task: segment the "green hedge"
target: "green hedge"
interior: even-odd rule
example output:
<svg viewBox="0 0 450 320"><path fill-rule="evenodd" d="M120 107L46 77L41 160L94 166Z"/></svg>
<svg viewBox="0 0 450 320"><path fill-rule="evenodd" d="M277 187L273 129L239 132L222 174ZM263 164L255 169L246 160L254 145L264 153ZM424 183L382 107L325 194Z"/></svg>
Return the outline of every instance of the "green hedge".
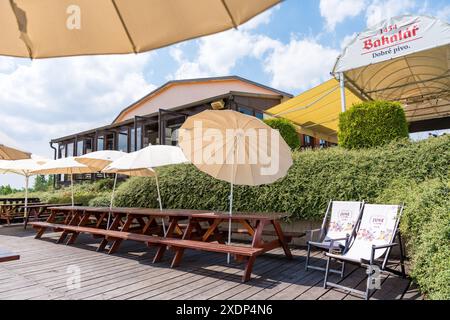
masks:
<svg viewBox="0 0 450 320"><path fill-rule="evenodd" d="M450 182L437 179L433 179L420 183L404 180L395 181L377 200L382 203L400 203L404 201L406 204L400 226L401 231L406 241L407 252L411 262L411 276L419 285L422 291L430 299L450 299Z"/></svg>
<svg viewBox="0 0 450 320"><path fill-rule="evenodd" d="M353 200L363 199L373 201L397 178L420 182L430 178L447 179L450 160L449 148L450 144L450 135L418 142L399 141L380 148L357 150L348 150L338 147L315 151L293 152L294 163L285 178L273 184L254 187L236 186L234 193L234 208L239 211L280 212L291 213L291 220L308 219L320 220L329 199ZM178 165L158 169L163 203L166 208L185 208L215 210L226 210L228 205L229 184L212 178L201 172L191 165ZM116 206L157 207L155 181L150 178L134 178L127 181L118 188L116 199ZM108 197L91 200L92 205L107 204Z"/></svg>
<svg viewBox="0 0 450 320"><path fill-rule="evenodd" d="M406 138L408 135L408 127L404 111L401 105L398 103L382 101L372 101L370 102L365 102L355 105L347 111L340 114L339 121L339 131L338 135L339 145L347 149L358 148L365 148L381 146L400 138Z"/></svg>
<svg viewBox="0 0 450 320"><path fill-rule="evenodd" d="M299 136L292 122L286 119L280 118L270 118L263 121L272 128L279 130L280 134L293 151L300 147L300 143Z"/></svg>

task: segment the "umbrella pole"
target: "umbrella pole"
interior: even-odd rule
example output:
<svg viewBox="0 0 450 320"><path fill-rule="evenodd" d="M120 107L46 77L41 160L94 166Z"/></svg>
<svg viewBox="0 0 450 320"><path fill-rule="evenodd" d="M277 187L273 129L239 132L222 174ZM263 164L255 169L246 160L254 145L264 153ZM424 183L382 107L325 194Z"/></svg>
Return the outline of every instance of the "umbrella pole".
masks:
<svg viewBox="0 0 450 320"><path fill-rule="evenodd" d="M25 178L25 204L24 217L25 221L24 219L25 222L28 216L28 194L29 182L29 178L28 174Z"/></svg>
<svg viewBox="0 0 450 320"><path fill-rule="evenodd" d="M231 231L232 221L231 219L233 207L233 201L234 181L234 177L235 175L234 170L234 166L236 159L237 158L233 158L232 168L231 173L230 194L229 199L230 203L229 204L229 214L228 235L228 245L232 244L231 243L231 235L232 235ZM236 138L234 139L233 150L233 154L235 157L236 145ZM231 256L229 252L227 255L227 262L229 265Z"/></svg>
<svg viewBox="0 0 450 320"><path fill-rule="evenodd" d="M160 210L161 211L163 210L161 197L160 192L158 176L156 173L155 176L157 189L158 199ZM166 234L166 229L165 224L164 217L162 217L162 223L164 235Z"/></svg>
<svg viewBox="0 0 450 320"><path fill-rule="evenodd" d="M107 225L107 229L109 229L110 225L111 215L111 211L113 207L114 203L115 190L117 181L117 173L115 173L114 183L113 184L113 188L110 201L110 210L108 216Z"/></svg>
<svg viewBox="0 0 450 320"><path fill-rule="evenodd" d="M71 173L71 195L72 207L74 207L74 197L73 182L73 173Z"/></svg>
<svg viewBox="0 0 450 320"><path fill-rule="evenodd" d="M230 191L229 202L230 200L229 207L229 216L228 233L228 245L232 244L231 243L231 233L232 221L231 219L233 207L233 184L234 186L233 182L231 182ZM229 265L230 261L230 255L228 252L227 257L227 262ZM234 167L233 168L234 170Z"/></svg>

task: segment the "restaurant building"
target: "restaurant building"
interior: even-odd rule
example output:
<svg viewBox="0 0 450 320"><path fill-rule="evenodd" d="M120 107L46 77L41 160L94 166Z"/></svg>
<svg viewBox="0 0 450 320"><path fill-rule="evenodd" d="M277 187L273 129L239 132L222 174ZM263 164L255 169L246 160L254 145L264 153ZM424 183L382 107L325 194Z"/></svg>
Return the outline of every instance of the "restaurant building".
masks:
<svg viewBox="0 0 450 320"><path fill-rule="evenodd" d="M151 144L157 144L176 145L178 137L177 132L187 117L208 109L230 109L263 119L267 110L291 98L292 95L237 76L220 77L170 81L122 110L111 124L67 136L54 139L49 144L54 150L54 157L59 158L82 155L91 152L101 150L119 150L125 152L136 151ZM105 176L102 174L85 174L75 176L76 181L93 180ZM67 177L60 176L56 179L58 184L67 184Z"/></svg>

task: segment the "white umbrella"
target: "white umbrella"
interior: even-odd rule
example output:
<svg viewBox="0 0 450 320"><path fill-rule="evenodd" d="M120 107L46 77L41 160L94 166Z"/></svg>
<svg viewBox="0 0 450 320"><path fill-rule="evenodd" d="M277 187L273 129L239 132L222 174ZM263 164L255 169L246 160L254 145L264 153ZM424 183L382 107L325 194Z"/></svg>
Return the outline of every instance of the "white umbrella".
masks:
<svg viewBox="0 0 450 320"><path fill-rule="evenodd" d="M67 174L71 176L71 194L72 206L74 206L74 201L73 178L73 174L93 173L98 171L97 169L89 167L83 164L76 161L74 157L66 157L68 158L63 158L55 160L51 160L43 165L37 170L33 171L33 174Z"/></svg>
<svg viewBox="0 0 450 320"><path fill-rule="evenodd" d="M100 151L92 152L75 158L75 160L83 164L101 171L107 166L127 154L127 153L119 151L111 150L102 150ZM112 209L113 205L115 190L117 182L117 173L115 173L113 188L111 195L110 204L110 209ZM109 227L110 220L110 216L109 214L107 225Z"/></svg>
<svg viewBox="0 0 450 320"><path fill-rule="evenodd" d="M29 183L29 177L36 174L33 171L40 169L43 164L51 160L35 155L31 155L31 159L15 160L4 160L0 161L0 173L6 174L11 173L17 174L21 175L25 177L25 213L24 211L25 219L27 216L28 195Z"/></svg>
<svg viewBox="0 0 450 320"><path fill-rule="evenodd" d="M130 153L115 161L105 168L102 172L107 173L118 173L133 176L155 176L157 188L159 206L161 211L163 209L159 186L158 175L151 169L153 168L168 165L183 163L188 161L179 147L163 145L151 145L147 147L135 152ZM165 225L163 220L163 228L165 234Z"/></svg>

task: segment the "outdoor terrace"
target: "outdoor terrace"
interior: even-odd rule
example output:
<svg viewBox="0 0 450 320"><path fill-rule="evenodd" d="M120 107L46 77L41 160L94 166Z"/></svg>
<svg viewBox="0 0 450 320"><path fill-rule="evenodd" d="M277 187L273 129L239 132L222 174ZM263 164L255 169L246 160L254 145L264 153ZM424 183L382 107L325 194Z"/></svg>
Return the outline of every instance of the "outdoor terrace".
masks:
<svg viewBox="0 0 450 320"><path fill-rule="evenodd" d="M306 250L299 248L291 248L295 259L289 260L284 257L281 249L277 249L261 256L255 263L252 279L248 282L240 283L244 265L233 263L227 266L225 254L208 253L188 250L183 263L180 267L171 270L169 254L162 263L152 264L155 248L148 249L144 244L125 241L117 253L111 255L95 252L99 240L82 234L76 244L68 246L55 243L58 234L47 233L42 240L34 240L35 231L31 228L24 230L22 225L8 227L0 227L0 242L1 246L22 255L20 260L0 264L0 299L202 299L284 299L288 300L335 299L347 300L360 298L335 289L322 289L323 273L316 271L304 271ZM422 299L415 286L408 280L393 276L383 277L382 289L373 293L372 299ZM366 279L365 269L359 269L349 266L346 276L340 284L360 289L364 287ZM69 290L66 284L70 275L67 271L69 266L78 266L81 270L81 288ZM326 263L317 252L313 257L314 263ZM333 275L335 281L337 276Z"/></svg>

